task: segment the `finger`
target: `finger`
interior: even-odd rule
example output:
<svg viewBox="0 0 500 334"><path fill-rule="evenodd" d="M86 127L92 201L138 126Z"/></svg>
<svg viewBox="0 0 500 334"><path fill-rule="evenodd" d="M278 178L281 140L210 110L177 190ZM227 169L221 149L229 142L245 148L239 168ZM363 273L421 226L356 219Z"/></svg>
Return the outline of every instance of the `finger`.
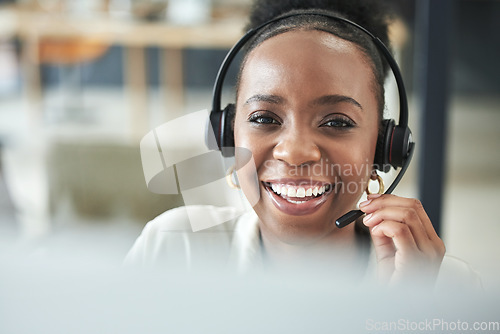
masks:
<svg viewBox="0 0 500 334"><path fill-rule="evenodd" d="M384 207L364 217L363 222L367 227L373 227L385 221L393 221L402 223L408 225L416 243L418 248L422 251L426 251L432 249L431 241L421 221L419 216L413 208L391 207Z"/></svg>
<svg viewBox="0 0 500 334"><path fill-rule="evenodd" d="M364 212L369 214L381 208L391 206L408 208L412 208L416 211L425 230L427 235L431 240L436 241L440 240L423 206L419 200L411 198L406 198L393 195L389 194L379 195L375 194L368 196L368 200L360 204L360 209Z"/></svg>
<svg viewBox="0 0 500 334"><path fill-rule="evenodd" d="M396 248L392 239L384 235L382 236L372 235L372 242L376 256L377 262L377 273L379 278L384 282L388 282L393 274L395 270L395 264Z"/></svg>
<svg viewBox="0 0 500 334"><path fill-rule="evenodd" d="M383 246L386 241L382 238L388 238L392 239L396 252L403 256L408 256L411 254L419 251L412 233L411 232L409 226L395 221L384 221L371 229L372 239L375 245L376 242Z"/></svg>
<svg viewBox="0 0 500 334"><path fill-rule="evenodd" d="M377 260L380 262L382 260L394 257L396 252L396 248L393 241L391 237L381 234L372 233L373 228L370 228L373 246L376 253Z"/></svg>

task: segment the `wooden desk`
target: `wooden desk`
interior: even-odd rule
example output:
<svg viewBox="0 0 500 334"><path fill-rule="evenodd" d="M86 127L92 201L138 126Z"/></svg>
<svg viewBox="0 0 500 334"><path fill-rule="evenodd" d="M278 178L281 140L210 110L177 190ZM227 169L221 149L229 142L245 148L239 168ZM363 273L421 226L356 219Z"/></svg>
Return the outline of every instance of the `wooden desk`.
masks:
<svg viewBox="0 0 500 334"><path fill-rule="evenodd" d="M196 26L176 26L163 22L144 22L106 17L75 17L56 13L36 12L11 9L0 9L0 15L9 15L11 19L10 28L23 43L22 65L26 82L26 93L30 106L30 118L35 125L41 122L41 104L42 96L40 79L38 46L42 39L51 39L86 38L101 41L110 45L114 44L123 46L126 53L124 64L124 70L130 103L131 122L133 135L140 138L148 129L147 104L147 87L145 47L154 46L162 48L162 74L163 86L168 95L177 97L169 103L182 106L184 102L184 88L182 62L182 50L186 48L229 48L242 36L244 20L236 18L218 21Z"/></svg>

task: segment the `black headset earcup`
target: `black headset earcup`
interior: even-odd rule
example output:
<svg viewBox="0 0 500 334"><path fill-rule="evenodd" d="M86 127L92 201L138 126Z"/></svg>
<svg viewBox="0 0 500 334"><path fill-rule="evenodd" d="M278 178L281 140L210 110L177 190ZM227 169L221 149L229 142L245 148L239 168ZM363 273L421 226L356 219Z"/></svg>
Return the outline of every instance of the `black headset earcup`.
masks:
<svg viewBox="0 0 500 334"><path fill-rule="evenodd" d="M395 168L402 167L405 163L408 157L409 153L411 139L411 130L407 127L396 126L393 131L390 148L389 155L389 163Z"/></svg>
<svg viewBox="0 0 500 334"><path fill-rule="evenodd" d="M395 121L391 119L387 119L382 121L382 125L380 129L378 137L376 146L376 150L374 162L374 167L378 170L385 172L389 171L391 167L390 160L390 143L393 131L395 127Z"/></svg>
<svg viewBox="0 0 500 334"><path fill-rule="evenodd" d="M224 157L230 157L234 156L234 132L233 125L235 113L235 104L228 104L223 111L223 117L221 137L221 152Z"/></svg>
<svg viewBox="0 0 500 334"><path fill-rule="evenodd" d="M206 144L209 149L214 150L220 150L225 157L229 157L234 155L234 144L233 123L235 111L235 104L229 104L222 110L213 110L210 114L209 119L209 123L207 123L206 136ZM210 131L212 129L213 137Z"/></svg>
<svg viewBox="0 0 500 334"><path fill-rule="evenodd" d="M220 118L222 114L220 110L217 112L212 111L209 116L206 126L205 133L205 144L209 150L220 150L219 140Z"/></svg>
<svg viewBox="0 0 500 334"><path fill-rule="evenodd" d="M411 141L411 132L409 128L395 125L395 121L391 119L384 120L378 137L374 162L374 167L379 170L387 173L391 167L398 168L403 166L409 154L409 145Z"/></svg>

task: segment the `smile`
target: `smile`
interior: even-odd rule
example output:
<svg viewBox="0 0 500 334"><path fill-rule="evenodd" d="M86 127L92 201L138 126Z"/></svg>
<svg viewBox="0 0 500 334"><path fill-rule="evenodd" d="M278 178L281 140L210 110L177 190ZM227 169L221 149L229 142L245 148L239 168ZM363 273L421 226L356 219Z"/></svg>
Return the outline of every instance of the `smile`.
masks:
<svg viewBox="0 0 500 334"><path fill-rule="evenodd" d="M270 187L273 192L277 195L281 196L285 199L301 199L300 201L295 200L295 202L302 202L322 195L331 189L331 185L330 184L319 186L298 186L282 184L270 183L265 183L266 186Z"/></svg>
<svg viewBox="0 0 500 334"><path fill-rule="evenodd" d="M262 182L273 203L279 210L287 214L296 215L304 215L312 213L318 209L327 199L332 192L333 186L332 184L317 184L297 185L278 182Z"/></svg>

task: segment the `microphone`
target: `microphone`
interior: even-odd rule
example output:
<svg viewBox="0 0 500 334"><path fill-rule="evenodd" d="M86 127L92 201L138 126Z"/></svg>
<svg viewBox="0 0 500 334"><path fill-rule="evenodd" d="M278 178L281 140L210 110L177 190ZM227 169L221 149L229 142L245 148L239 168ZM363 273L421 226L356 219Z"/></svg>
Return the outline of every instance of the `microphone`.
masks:
<svg viewBox="0 0 500 334"><path fill-rule="evenodd" d="M411 142L409 144L408 156L403 166L393 182L384 194L391 194L393 190L394 190L401 180L407 169L413 156L415 143ZM337 219L335 223L338 228L342 228L348 225L363 215L364 215L364 212L360 210L353 210L343 215Z"/></svg>

